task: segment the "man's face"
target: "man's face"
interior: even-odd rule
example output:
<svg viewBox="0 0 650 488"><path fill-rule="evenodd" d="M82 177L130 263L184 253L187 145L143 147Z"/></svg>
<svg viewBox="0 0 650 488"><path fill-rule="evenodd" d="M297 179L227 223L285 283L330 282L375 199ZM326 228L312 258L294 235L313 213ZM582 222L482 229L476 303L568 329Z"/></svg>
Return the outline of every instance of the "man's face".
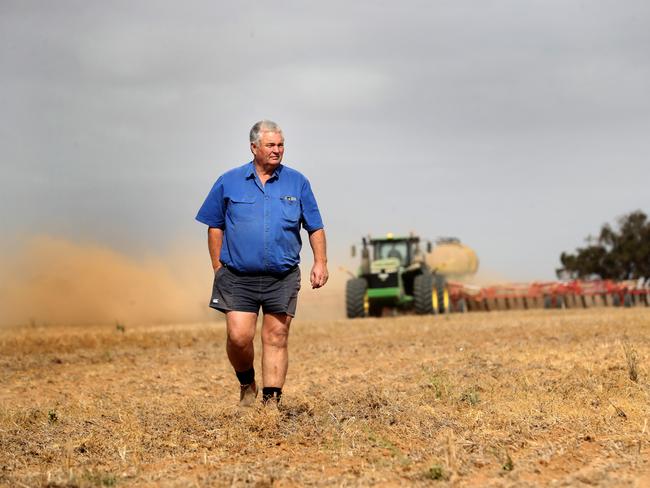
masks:
<svg viewBox="0 0 650 488"><path fill-rule="evenodd" d="M265 131L261 133L259 143L251 143L251 150L254 156L256 163L266 166L278 166L282 160L284 149L284 140L282 133Z"/></svg>

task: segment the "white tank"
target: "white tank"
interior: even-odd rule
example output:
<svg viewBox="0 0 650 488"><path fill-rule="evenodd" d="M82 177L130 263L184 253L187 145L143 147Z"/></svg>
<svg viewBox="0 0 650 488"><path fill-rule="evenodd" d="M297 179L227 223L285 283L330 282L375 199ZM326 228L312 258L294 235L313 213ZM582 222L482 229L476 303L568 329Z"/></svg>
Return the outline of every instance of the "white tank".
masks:
<svg viewBox="0 0 650 488"><path fill-rule="evenodd" d="M437 242L431 253L426 254L426 263L440 274L457 278L475 274L478 269L479 261L476 252L456 239L446 239Z"/></svg>

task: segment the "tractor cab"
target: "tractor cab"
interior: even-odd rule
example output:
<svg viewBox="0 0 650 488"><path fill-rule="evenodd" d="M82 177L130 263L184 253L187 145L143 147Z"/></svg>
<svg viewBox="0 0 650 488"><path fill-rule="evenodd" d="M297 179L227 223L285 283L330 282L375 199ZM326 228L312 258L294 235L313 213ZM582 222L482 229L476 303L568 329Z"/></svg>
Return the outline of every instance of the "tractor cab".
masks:
<svg viewBox="0 0 650 488"><path fill-rule="evenodd" d="M370 245L372 248L372 259L375 261L390 259L397 259L400 266L405 268L410 266L414 260L421 252L419 249L419 237L403 237L393 238L390 234L385 238L376 238L370 239Z"/></svg>
<svg viewBox="0 0 650 488"><path fill-rule="evenodd" d="M395 237L390 233L384 237L378 238L364 237L362 241L360 275L367 275L374 273L385 272L387 268L395 272L399 269L411 269L420 268L424 262L424 254L420 247L420 237L412 235L404 237ZM431 243L427 242L426 252L431 252ZM352 251L352 256L357 255L354 245Z"/></svg>

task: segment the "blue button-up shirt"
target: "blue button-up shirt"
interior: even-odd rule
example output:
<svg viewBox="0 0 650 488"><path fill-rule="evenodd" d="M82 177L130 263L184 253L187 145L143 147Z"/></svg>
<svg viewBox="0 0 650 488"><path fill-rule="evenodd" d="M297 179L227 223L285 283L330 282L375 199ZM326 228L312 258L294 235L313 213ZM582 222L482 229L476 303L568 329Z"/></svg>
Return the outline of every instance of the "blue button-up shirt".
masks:
<svg viewBox="0 0 650 488"><path fill-rule="evenodd" d="M224 231L220 262L241 272L254 273L283 273L299 263L299 254L302 243L300 235L301 224L309 233L324 227L321 216L309 182L301 173L281 164L263 186L257 175L254 164L251 162L225 173L216 181L196 217L197 221Z"/></svg>

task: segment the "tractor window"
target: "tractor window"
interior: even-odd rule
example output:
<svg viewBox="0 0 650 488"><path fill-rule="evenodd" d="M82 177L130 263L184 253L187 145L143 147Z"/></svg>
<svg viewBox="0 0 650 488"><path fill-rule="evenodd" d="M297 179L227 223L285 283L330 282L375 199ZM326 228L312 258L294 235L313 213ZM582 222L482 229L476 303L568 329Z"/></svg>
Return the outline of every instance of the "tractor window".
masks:
<svg viewBox="0 0 650 488"><path fill-rule="evenodd" d="M387 242L375 243L375 254L374 259L398 258L402 266L407 266L409 255L407 242L401 241L392 242Z"/></svg>

